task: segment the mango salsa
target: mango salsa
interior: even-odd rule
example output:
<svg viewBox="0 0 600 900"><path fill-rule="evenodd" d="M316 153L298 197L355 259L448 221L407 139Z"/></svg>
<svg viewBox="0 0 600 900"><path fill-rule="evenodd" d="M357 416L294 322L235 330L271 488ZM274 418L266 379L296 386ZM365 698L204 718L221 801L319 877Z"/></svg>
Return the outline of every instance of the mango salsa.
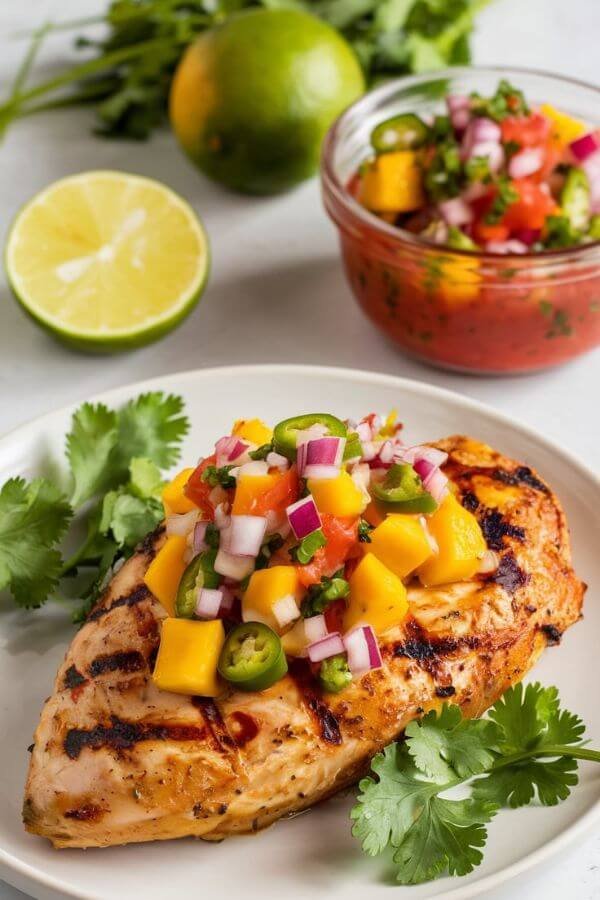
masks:
<svg viewBox="0 0 600 900"><path fill-rule="evenodd" d="M242 440L245 440L260 446L269 443L273 435L272 430L261 419L255 418L248 420L237 420L234 424L232 434L238 437Z"/></svg>
<svg viewBox="0 0 600 900"><path fill-rule="evenodd" d="M365 501L362 493L347 472L342 471L338 477L330 479L308 479L307 486L314 499L316 505L319 512L333 515L339 517L351 517L360 515L365 507Z"/></svg>
<svg viewBox="0 0 600 900"><path fill-rule="evenodd" d="M152 593L160 602L170 616L175 616L175 605L177 590L186 566L184 555L187 548L186 538L178 535L171 535L166 541L149 566L144 577L145 584Z"/></svg>
<svg viewBox="0 0 600 900"><path fill-rule="evenodd" d="M433 552L421 521L418 517L410 515L391 514L370 534L371 542L369 549L379 560L400 578L405 578L429 558Z"/></svg>
<svg viewBox="0 0 600 900"><path fill-rule="evenodd" d="M422 176L417 153L408 150L381 154L366 168L362 177L359 200L368 208L380 212L405 212L418 209L426 203L422 187Z"/></svg>
<svg viewBox="0 0 600 900"><path fill-rule="evenodd" d="M183 694L210 697L216 696L221 692L217 672L217 665L225 637L223 623L220 619L208 621L195 621L187 619L168 618L163 621L160 645L153 675L153 681L159 689Z"/></svg>
<svg viewBox="0 0 600 900"><path fill-rule="evenodd" d="M428 519L428 527L439 548L439 552L431 557L421 565L418 571L419 577L424 586L432 586L470 579L477 571L482 556L488 548L479 525L473 514L464 508L452 493L448 493L441 505Z"/></svg>
<svg viewBox="0 0 600 900"><path fill-rule="evenodd" d="M297 571L294 566L279 565L255 571L251 576L247 589L242 597L242 617L244 621L258 621L267 625L277 632L281 631L277 620L273 613L273 605L287 595L292 595L298 602L302 593L302 587L298 577Z"/></svg>
<svg viewBox="0 0 600 900"><path fill-rule="evenodd" d="M344 627L346 631L360 624L370 624L378 635L399 623L405 618L408 608L407 593L402 581L372 553L366 553L349 580L350 588L350 597L344 620Z"/></svg>
<svg viewBox="0 0 600 900"><path fill-rule="evenodd" d="M542 104L540 111L551 121L553 136L562 144L568 144L585 134L588 129L584 123L579 120L564 113L549 104Z"/></svg>
<svg viewBox="0 0 600 900"><path fill-rule="evenodd" d="M241 475L238 479L232 509L232 514L237 515L248 515L255 514L255 504L259 497L266 492L272 489L282 476L278 473L263 475Z"/></svg>
<svg viewBox="0 0 600 900"><path fill-rule="evenodd" d="M165 486L162 492L162 498L166 515L175 514L183 514L191 511L197 508L195 504L185 495L184 490L186 484L194 470L193 468L185 468L170 482Z"/></svg>

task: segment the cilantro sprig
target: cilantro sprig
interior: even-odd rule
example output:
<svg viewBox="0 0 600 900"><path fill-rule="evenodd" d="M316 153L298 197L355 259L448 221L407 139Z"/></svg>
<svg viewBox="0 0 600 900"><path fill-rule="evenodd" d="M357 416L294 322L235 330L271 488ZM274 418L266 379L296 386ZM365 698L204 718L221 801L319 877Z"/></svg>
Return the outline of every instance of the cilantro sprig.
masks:
<svg viewBox="0 0 600 900"><path fill-rule="evenodd" d="M104 24L104 35L78 35L75 45L92 56L40 83L29 84L29 76L41 44L56 33L68 30L80 31L85 21L47 23L31 34L31 44L8 96L0 107L0 133L18 119L45 110L81 104L95 104L98 134L143 140L166 121L170 85L178 63L188 46L207 28L220 24L237 11L257 6L301 9L316 15L338 30L354 49L370 81L390 76L467 64L470 60L469 40L477 14L490 0L360 0L221 0L112 0L91 24Z"/></svg>
<svg viewBox="0 0 600 900"><path fill-rule="evenodd" d="M9 479L0 491L0 589L7 587L17 605L25 608L38 607L52 597L75 594L84 604L74 615L79 620L94 601L115 564L130 555L138 542L162 520L163 512L160 496L163 483L161 471L177 461L181 442L188 428L181 397L154 392L141 395L115 411L102 404L84 404L75 412L66 442L66 453L70 471L69 496L48 479L39 478L29 483L20 478ZM64 561L62 543L75 512L84 507L85 537Z"/></svg>
<svg viewBox="0 0 600 900"><path fill-rule="evenodd" d="M577 759L600 761L600 752L585 747L583 721L576 715L561 708L557 689L535 683L524 687L520 683L509 689L491 709L487 718L476 720L463 719L459 706L444 704L439 712L432 711L407 726L403 743L391 744L371 761L373 775L360 781L358 801L351 812L352 830L368 855L374 856L391 847L398 882L415 885L436 878L442 874L465 875L481 863L487 836L486 826L502 806L521 807L535 800L549 807L566 798L577 781ZM460 786L462 795L458 800L446 794Z"/></svg>

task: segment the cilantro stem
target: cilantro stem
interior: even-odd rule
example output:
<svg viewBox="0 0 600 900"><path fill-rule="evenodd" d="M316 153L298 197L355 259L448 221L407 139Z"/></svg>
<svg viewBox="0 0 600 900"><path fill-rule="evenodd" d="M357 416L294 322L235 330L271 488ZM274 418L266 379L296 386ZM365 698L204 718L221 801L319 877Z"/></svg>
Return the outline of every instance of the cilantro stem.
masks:
<svg viewBox="0 0 600 900"><path fill-rule="evenodd" d="M568 757L591 761L600 762L600 751L587 748L583 746L557 745L552 745L541 748L534 748L530 750L497 759L492 766L492 770L497 770L531 758L540 757Z"/></svg>

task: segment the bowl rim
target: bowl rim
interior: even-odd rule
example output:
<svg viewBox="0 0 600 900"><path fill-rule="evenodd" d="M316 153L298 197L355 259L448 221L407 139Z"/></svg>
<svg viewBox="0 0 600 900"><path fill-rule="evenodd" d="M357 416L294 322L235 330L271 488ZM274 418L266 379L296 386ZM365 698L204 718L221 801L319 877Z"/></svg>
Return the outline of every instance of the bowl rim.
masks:
<svg viewBox="0 0 600 900"><path fill-rule="evenodd" d="M486 64L480 65L448 67L416 75L399 77L369 91L348 107L334 122L325 136L321 154L321 179L324 192L330 192L351 216L386 239L390 239L415 251L432 250L470 259L484 259L491 265L501 262L521 260L531 264L591 262L596 254L600 265L600 239L566 248L520 253L505 253L449 247L386 222L360 204L351 194L335 173L333 159L343 128L350 119L360 115L363 106L368 106L375 100L384 99L401 89L422 85L432 81L477 73L497 73L501 76L539 76L596 93L600 101L600 87L580 79L531 67Z"/></svg>

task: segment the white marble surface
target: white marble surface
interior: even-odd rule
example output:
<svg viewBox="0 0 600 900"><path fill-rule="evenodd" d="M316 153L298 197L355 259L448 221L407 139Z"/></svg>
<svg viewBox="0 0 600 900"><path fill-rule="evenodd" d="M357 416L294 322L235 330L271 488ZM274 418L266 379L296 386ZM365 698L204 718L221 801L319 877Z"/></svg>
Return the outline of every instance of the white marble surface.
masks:
<svg viewBox="0 0 600 900"><path fill-rule="evenodd" d="M360 367L408 376L456 389L511 413L598 466L600 351L552 373L501 380L448 375L407 360L366 323L350 297L341 275L334 232L321 208L316 180L286 196L265 200L243 199L223 192L191 170L166 131L147 144L105 142L91 137L89 113L66 111L19 123L0 146L0 243L15 212L25 200L54 178L89 168L119 168L159 178L186 196L203 217L212 241L213 269L209 287L199 307L183 327L157 345L121 357L95 358L74 354L55 344L19 313L0 275L0 434L53 407L84 399L101 390L159 373L236 362L286 361ZM475 44L476 62L529 65L593 80L598 80L597 44L600 33L600 3L595 0L496 0L481 17ZM544 869L491 895L498 900L533 898L591 900L600 896L600 834ZM22 48L8 36L17 29L40 24L44 19L87 15L104 7L104 0L0 0L0 85L5 86ZM56 37L48 44L42 60L49 71L70 52L67 38ZM25 896L0 882L0 900L14 900Z"/></svg>

